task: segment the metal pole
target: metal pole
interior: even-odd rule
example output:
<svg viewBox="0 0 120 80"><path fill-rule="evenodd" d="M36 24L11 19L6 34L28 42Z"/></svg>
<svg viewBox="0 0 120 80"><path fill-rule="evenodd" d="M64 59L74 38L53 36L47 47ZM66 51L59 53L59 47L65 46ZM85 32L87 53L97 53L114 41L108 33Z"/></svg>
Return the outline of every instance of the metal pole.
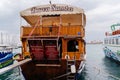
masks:
<svg viewBox="0 0 120 80"><path fill-rule="evenodd" d="M3 44L3 35L1 31L1 44Z"/></svg>

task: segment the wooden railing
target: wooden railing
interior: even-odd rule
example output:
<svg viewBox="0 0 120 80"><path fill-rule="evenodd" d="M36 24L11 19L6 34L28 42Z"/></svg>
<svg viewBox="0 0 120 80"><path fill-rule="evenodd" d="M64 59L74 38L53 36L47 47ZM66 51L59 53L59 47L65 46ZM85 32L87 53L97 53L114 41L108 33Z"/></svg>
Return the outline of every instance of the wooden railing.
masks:
<svg viewBox="0 0 120 80"><path fill-rule="evenodd" d="M59 27L57 26L54 26L50 27L36 27L34 30L34 27L21 27L21 37L25 37L26 35L26 37L29 36L59 36L57 35L64 36L77 36L84 37L84 28L81 26L63 26Z"/></svg>
<svg viewBox="0 0 120 80"><path fill-rule="evenodd" d="M79 52L64 52L63 54L62 52L62 57L63 59L67 59L67 58L71 60L75 60L73 59L78 60L83 60L84 56L84 54Z"/></svg>

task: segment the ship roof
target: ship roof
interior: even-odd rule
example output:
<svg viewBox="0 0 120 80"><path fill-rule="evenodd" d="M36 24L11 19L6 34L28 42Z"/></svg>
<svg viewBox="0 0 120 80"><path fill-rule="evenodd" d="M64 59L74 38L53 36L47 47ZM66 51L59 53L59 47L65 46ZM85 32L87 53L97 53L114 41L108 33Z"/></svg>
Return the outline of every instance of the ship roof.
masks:
<svg viewBox="0 0 120 80"><path fill-rule="evenodd" d="M21 16L34 16L47 15L56 15L69 14L77 14L84 13L84 10L80 8L71 6L70 5L62 4L47 4L49 5L45 5L35 6L22 11L20 13Z"/></svg>
<svg viewBox="0 0 120 80"><path fill-rule="evenodd" d="M36 6L26 9L20 12L21 17L23 17L27 22L28 23L33 26L35 26L39 21L40 23L40 25L44 26L48 26L53 24L55 23L57 25L62 24L64 26L68 25L70 22L70 25L81 25L85 26L86 22L86 18L84 12L84 10L80 8L71 6L70 5L62 4L47 4L49 5L44 5Z"/></svg>

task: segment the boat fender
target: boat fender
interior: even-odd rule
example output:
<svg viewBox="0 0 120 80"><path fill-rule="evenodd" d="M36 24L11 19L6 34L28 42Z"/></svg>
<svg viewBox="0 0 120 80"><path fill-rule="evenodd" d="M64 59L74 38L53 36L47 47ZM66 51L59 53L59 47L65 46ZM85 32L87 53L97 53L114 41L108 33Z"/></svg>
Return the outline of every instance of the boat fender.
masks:
<svg viewBox="0 0 120 80"><path fill-rule="evenodd" d="M76 73L76 69L75 65L71 65L71 73Z"/></svg>
<svg viewBox="0 0 120 80"><path fill-rule="evenodd" d="M69 55L65 55L65 59L70 59Z"/></svg>

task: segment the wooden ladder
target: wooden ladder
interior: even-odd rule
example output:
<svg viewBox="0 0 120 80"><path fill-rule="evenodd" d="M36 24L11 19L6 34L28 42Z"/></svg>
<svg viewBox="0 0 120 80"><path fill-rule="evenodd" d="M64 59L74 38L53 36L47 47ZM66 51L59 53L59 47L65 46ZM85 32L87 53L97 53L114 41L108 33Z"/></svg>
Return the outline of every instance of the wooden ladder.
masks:
<svg viewBox="0 0 120 80"><path fill-rule="evenodd" d="M67 75L67 80L75 80L75 73L71 73L71 69L71 65L75 65L76 63L76 61L74 60L67 60L67 73L69 73L71 74Z"/></svg>

